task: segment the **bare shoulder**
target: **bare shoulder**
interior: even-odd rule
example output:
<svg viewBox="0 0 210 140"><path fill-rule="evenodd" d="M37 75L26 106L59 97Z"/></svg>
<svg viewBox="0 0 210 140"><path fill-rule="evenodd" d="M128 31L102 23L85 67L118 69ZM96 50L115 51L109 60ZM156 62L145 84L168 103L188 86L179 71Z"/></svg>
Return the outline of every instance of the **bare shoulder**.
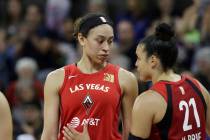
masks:
<svg viewBox="0 0 210 140"><path fill-rule="evenodd" d="M58 69L57 69L51 72L47 75L47 78L50 78L55 79L53 78L57 79L62 78L60 79L64 78L64 76L65 72L63 67Z"/></svg>
<svg viewBox="0 0 210 140"><path fill-rule="evenodd" d="M10 108L8 102L6 98L3 94L4 93L0 92L0 135L1 139L8 140L12 140L12 128L13 130L12 123L12 118Z"/></svg>
<svg viewBox="0 0 210 140"><path fill-rule="evenodd" d="M197 80L196 80L200 87L202 94L207 105L210 104L210 95L207 89Z"/></svg>
<svg viewBox="0 0 210 140"><path fill-rule="evenodd" d="M65 72L64 68L60 68L58 69L57 69L51 72L47 75L47 79L50 80L59 80L57 81L64 79Z"/></svg>
<svg viewBox="0 0 210 140"><path fill-rule="evenodd" d="M119 71L119 76L122 78L132 78L136 79L135 75L131 72L123 68L120 68Z"/></svg>
<svg viewBox="0 0 210 140"><path fill-rule="evenodd" d="M129 72L129 71L122 68L120 68L119 71L119 80L122 82L129 83L131 81L137 81L136 77L135 76L132 72Z"/></svg>
<svg viewBox="0 0 210 140"><path fill-rule="evenodd" d="M120 67L118 76L119 78L119 83L123 93L128 93L129 95L129 92L137 95L138 89L137 79L136 79L135 75L131 72L128 71L122 68L121 69Z"/></svg>
<svg viewBox="0 0 210 140"><path fill-rule="evenodd" d="M64 68L63 67L58 69L57 69L53 71L48 74L45 82L45 88L48 84L49 85L52 87L52 86L56 88L59 88L62 84L64 80L65 72Z"/></svg>
<svg viewBox="0 0 210 140"><path fill-rule="evenodd" d="M5 97L1 91L0 94L0 108L5 106L9 104L8 103Z"/></svg>
<svg viewBox="0 0 210 140"><path fill-rule="evenodd" d="M0 110L1 114L0 112L1 115L4 111L5 114L5 112L9 112L10 108L9 109L9 104L6 98L3 94L4 93L0 92Z"/></svg>
<svg viewBox="0 0 210 140"><path fill-rule="evenodd" d="M151 108L153 104L154 105L160 104L164 102L165 102L164 98L159 94L156 92L152 90L148 90L142 93L136 98L135 103L135 104L137 107L142 105L142 104L146 105L150 105L151 106L147 106L145 107Z"/></svg>
<svg viewBox="0 0 210 140"><path fill-rule="evenodd" d="M154 123L155 123L159 122L163 117L165 113L167 107L167 103L166 102L162 96L156 92L152 90L148 90L144 92L139 95L136 99L134 103L134 107L133 108L134 112L135 110L138 111L140 110L144 111L142 110L148 111L152 114L155 115L154 120L153 119Z"/></svg>

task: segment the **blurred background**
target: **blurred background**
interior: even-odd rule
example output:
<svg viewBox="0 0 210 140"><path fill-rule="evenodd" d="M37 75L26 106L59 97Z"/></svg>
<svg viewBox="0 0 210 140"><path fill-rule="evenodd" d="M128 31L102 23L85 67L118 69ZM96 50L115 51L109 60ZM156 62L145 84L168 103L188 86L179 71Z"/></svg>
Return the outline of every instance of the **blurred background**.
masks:
<svg viewBox="0 0 210 140"><path fill-rule="evenodd" d="M4 92L11 106L14 124L14 139L21 140L38 140L41 134L43 125L43 85L46 77L49 72L55 69L77 61L80 57L81 49L73 37L73 22L79 17L89 12L101 12L107 14L114 22L115 40L110 60L111 63L117 64L135 73L135 60L136 62L135 50L138 43L142 38L154 32L155 25L161 22L165 22L171 24L175 29L177 40L177 45L179 49L179 54L175 69L179 73L191 75L195 77L210 91L210 0L0 0L0 90ZM151 83L139 83L139 92L147 90Z"/></svg>

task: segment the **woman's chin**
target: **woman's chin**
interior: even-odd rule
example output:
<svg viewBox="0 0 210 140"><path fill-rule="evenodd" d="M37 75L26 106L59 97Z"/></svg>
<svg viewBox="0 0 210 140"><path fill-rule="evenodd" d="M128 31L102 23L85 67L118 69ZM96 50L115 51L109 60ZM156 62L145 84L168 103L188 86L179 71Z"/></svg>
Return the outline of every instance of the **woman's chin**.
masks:
<svg viewBox="0 0 210 140"><path fill-rule="evenodd" d="M141 78L139 78L141 82L147 82L151 80L145 77L141 76L139 77Z"/></svg>

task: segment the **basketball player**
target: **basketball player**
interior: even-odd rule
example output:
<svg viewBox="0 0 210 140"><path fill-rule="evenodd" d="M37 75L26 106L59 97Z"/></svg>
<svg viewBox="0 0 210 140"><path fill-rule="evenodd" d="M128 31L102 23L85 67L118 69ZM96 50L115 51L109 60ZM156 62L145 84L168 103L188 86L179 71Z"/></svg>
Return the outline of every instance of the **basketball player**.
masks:
<svg viewBox="0 0 210 140"><path fill-rule="evenodd" d="M47 77L44 90L45 93L44 98L44 128L41 140L63 140L63 134L62 132L66 126L70 126L74 131L79 133L76 136L72 134L68 139L73 140L81 133L88 130L91 140L119 140L128 138L131 120L131 115L133 104L138 92L137 81L133 74L117 66L111 64L107 62L113 42L114 35L113 30L112 23L106 16L99 14L88 14L80 19L76 24L75 31L75 36L82 48L82 56L79 62L65 66L50 73ZM121 136L118 130L119 115L121 111L122 115L123 127L123 135Z"/></svg>
<svg viewBox="0 0 210 140"><path fill-rule="evenodd" d="M9 105L6 99L3 94L3 93L0 92L0 139L5 140L12 140L12 134L13 136L12 129L12 119L10 110Z"/></svg>
<svg viewBox="0 0 210 140"><path fill-rule="evenodd" d="M210 134L210 96L206 89L195 79L191 77L176 74L172 69L177 57L178 51L176 47L176 43L173 29L168 25L163 23L156 27L156 33L143 39L139 44L136 51L137 57L136 65L142 81L152 81L153 85L150 89L139 95L135 101L132 113L132 119L131 132L129 136L129 140L141 140L145 139L158 140L206 140L206 131L209 136Z"/></svg>

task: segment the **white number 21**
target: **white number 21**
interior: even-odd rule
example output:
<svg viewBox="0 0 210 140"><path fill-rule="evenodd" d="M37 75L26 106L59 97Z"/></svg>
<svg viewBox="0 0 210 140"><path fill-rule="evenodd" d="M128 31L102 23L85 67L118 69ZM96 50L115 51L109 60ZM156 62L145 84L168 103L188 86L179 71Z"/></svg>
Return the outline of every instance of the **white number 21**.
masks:
<svg viewBox="0 0 210 140"><path fill-rule="evenodd" d="M190 130L192 129L192 125L188 123L190 122L188 122L189 120L189 109L191 105L193 108L194 115L196 122L197 127L200 127L200 121L196 105L195 100L196 99L192 98L188 101L190 102L188 103L185 101L184 100L180 101L179 106L179 108L182 112L183 110L183 106L185 109L185 115L183 125L183 130L186 131Z"/></svg>

